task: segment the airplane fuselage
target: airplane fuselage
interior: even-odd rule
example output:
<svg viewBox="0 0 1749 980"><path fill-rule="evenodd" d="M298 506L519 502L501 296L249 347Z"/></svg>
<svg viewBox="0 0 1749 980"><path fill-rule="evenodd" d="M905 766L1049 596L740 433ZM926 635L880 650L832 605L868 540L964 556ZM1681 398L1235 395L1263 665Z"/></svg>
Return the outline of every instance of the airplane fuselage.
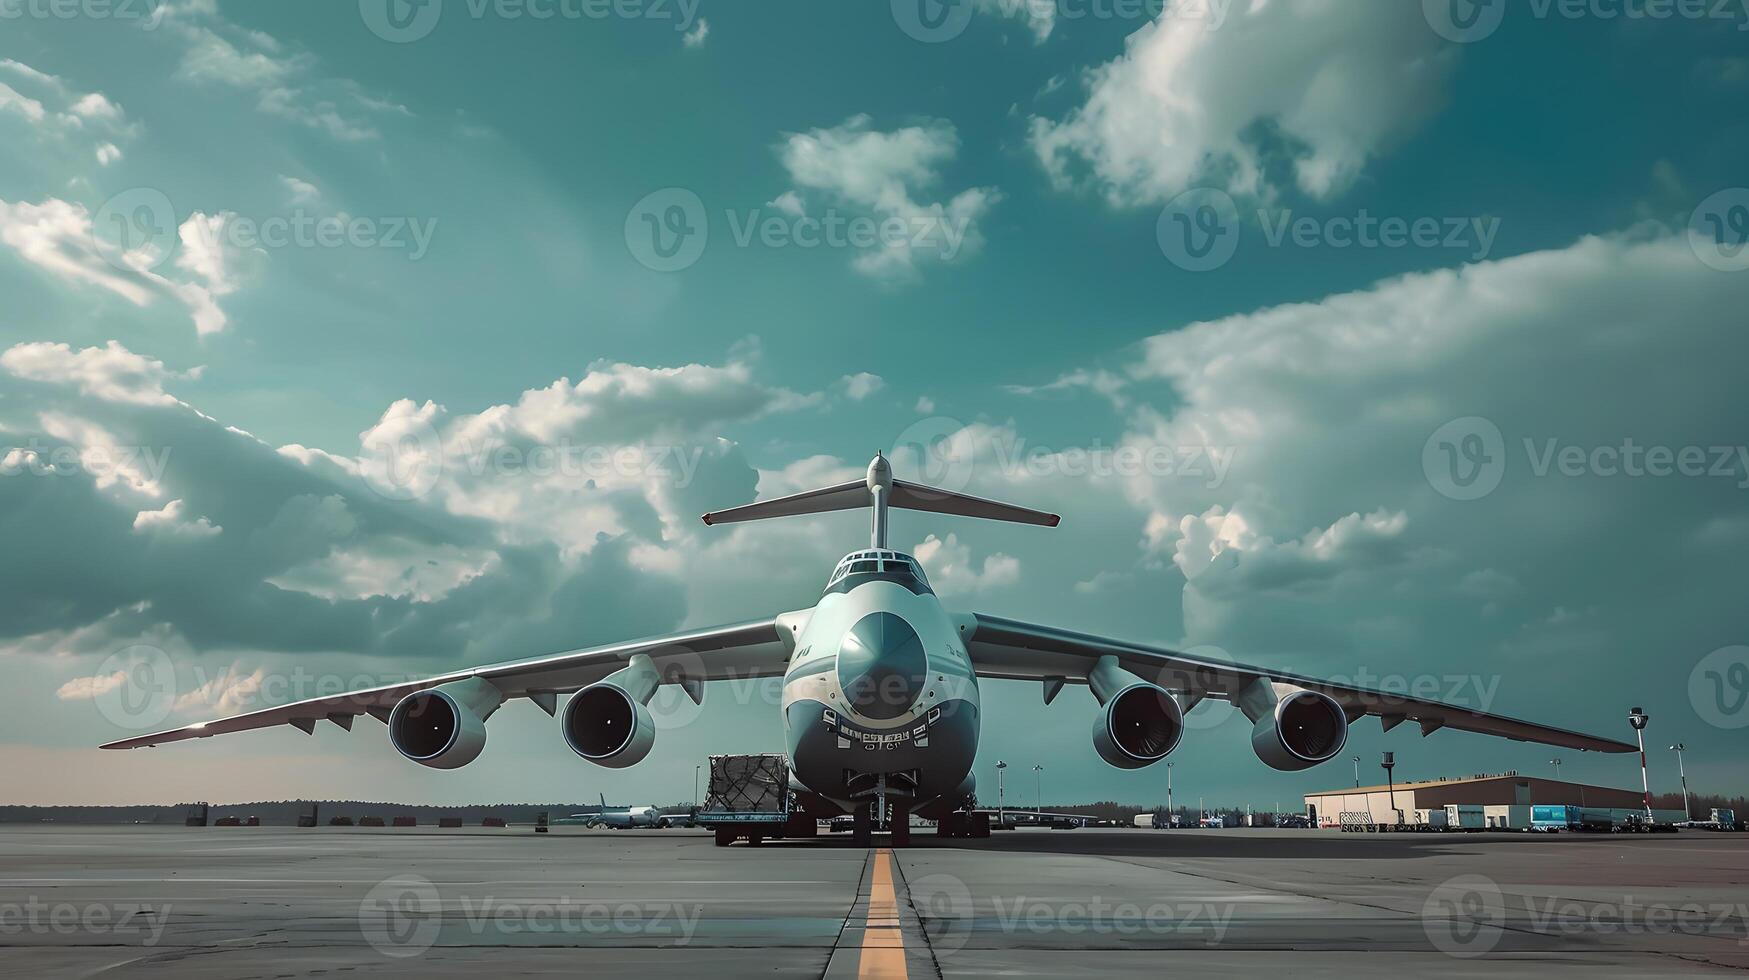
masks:
<svg viewBox="0 0 1749 980"><path fill-rule="evenodd" d="M972 787L970 773L978 745L979 707L977 680L954 621L940 604L913 560L894 551L855 552L844 560L798 637L784 681L782 706L793 775L808 790L846 810L884 793L895 803L952 808Z"/></svg>

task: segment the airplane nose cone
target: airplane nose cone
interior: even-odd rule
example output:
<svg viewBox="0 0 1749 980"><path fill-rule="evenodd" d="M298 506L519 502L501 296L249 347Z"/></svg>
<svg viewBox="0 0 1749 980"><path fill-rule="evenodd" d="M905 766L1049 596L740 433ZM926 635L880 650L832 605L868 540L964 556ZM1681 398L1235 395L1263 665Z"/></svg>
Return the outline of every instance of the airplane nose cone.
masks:
<svg viewBox="0 0 1749 980"><path fill-rule="evenodd" d="M929 666L921 638L903 618L890 612L872 613L858 621L845 636L839 649L837 667L841 690L855 712L867 718L885 720L899 717L907 711L924 689Z"/></svg>

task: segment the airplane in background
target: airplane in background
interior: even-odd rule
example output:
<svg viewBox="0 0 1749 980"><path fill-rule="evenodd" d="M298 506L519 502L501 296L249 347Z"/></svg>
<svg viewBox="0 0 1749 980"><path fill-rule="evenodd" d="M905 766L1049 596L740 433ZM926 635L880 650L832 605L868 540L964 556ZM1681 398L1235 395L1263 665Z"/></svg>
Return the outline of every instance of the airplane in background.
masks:
<svg viewBox="0 0 1749 980"><path fill-rule="evenodd" d="M1111 766L1133 770L1160 762L1180 744L1186 714L1208 698L1229 701L1251 722L1250 742L1258 760L1278 771L1301 771L1339 756L1352 723L1368 715L1380 717L1384 731L1413 720L1424 737L1447 728L1593 752L1632 753L1634 745L1453 705L1114 639L942 607L917 560L888 546L889 511L895 508L1056 528L1056 515L895 479L888 460L877 453L860 480L705 514L707 526L867 507L872 515L871 547L848 554L837 564L815 606L742 623L474 668L417 681L300 702L113 742L103 748L128 749L287 724L310 734L324 720L349 730L359 714L384 722L392 747L414 763L438 769L456 769L478 759L486 744L486 721L508 700L527 699L557 719L564 742L582 759L611 769L632 766L650 754L657 733L648 704L662 685L675 684L698 705L712 680L783 677L781 711L797 804L809 818L851 814L857 839L866 843L875 827L891 828L894 845L908 843L910 813L943 823L950 836L977 832L969 809L980 726L979 678L1039 682L1047 706L1069 685L1087 686L1097 705L1090 736L1097 754Z"/></svg>
<svg viewBox="0 0 1749 980"><path fill-rule="evenodd" d="M658 808L651 805L615 807L606 804L604 792L600 797L601 803L600 810L593 812L572 814L566 822L577 823L587 826L600 826L612 829L624 829L640 827L661 827L667 824Z"/></svg>

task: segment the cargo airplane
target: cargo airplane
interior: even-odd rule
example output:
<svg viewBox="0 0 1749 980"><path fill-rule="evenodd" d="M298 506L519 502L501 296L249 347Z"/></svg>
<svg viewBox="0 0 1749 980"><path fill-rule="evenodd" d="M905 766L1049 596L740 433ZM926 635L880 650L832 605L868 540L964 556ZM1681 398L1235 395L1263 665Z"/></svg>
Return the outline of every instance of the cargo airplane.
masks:
<svg viewBox="0 0 1749 980"><path fill-rule="evenodd" d="M557 719L565 744L590 764L626 768L648 757L657 735L649 704L662 685L675 685L697 705L713 680L783 677L781 707L792 781L801 814L791 832L811 836L817 817L850 814L858 840L885 826L904 844L912 813L938 822L938 833L971 835L984 830L969 807L980 726L979 678L1038 682L1048 706L1066 686L1086 686L1098 705L1090 733L1096 753L1114 768L1137 769L1163 761L1182 740L1185 714L1207 699L1227 700L1249 720L1252 750L1265 765L1280 771L1305 770L1341 753L1351 724L1368 715L1380 717L1384 730L1413 721L1424 736L1448 728L1573 749L1618 753L1635 751L1629 744L1453 705L1114 639L942 607L917 560L888 546L888 513L895 508L1048 527L1060 523L1056 515L895 479L888 460L877 454L859 480L703 515L707 526L867 507L872 515L872 547L847 554L836 566L815 606L742 623L473 668L416 681L299 702L112 742L103 748L128 749L281 725L311 733L324 721L349 730L359 714L384 722L393 749L418 765L455 769L477 759L487 743L487 721L507 700L527 699Z"/></svg>

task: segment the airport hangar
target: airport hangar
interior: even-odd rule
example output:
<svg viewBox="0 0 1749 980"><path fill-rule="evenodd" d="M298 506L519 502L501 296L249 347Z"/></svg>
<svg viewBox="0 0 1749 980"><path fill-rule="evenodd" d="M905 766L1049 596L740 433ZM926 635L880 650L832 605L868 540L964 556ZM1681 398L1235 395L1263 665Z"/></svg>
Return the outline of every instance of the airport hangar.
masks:
<svg viewBox="0 0 1749 980"><path fill-rule="evenodd" d="M1443 778L1373 786L1327 790L1305 795L1307 814L1315 814L1315 825L1322 828L1339 828L1342 813L1368 813L1372 824L1396 823L1392 799L1406 822L1415 823L1415 811L1437 810L1452 805L1484 807L1488 817L1488 825L1506 827L1527 820L1531 804L1561 804L1600 809L1643 809L1644 799L1640 791L1576 783L1522 775L1512 770L1501 774Z"/></svg>

